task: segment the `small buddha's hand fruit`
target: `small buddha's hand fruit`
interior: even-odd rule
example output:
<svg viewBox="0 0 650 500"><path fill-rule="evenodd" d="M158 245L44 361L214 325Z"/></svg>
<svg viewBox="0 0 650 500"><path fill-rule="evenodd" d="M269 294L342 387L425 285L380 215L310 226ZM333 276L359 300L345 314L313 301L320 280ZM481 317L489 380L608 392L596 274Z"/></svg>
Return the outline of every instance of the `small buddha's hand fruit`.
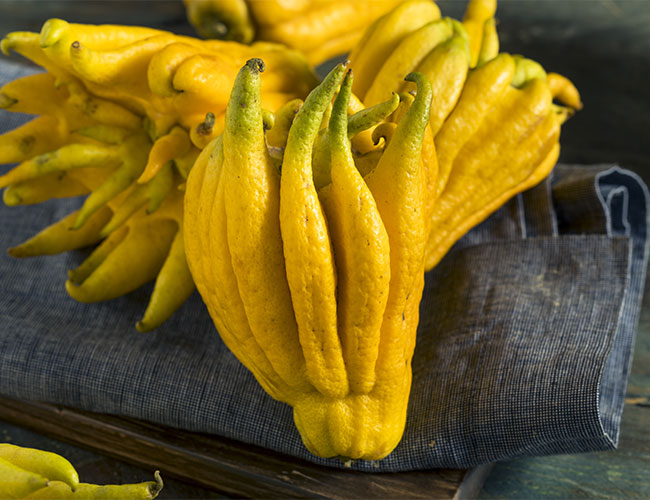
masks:
<svg viewBox="0 0 650 500"><path fill-rule="evenodd" d="M156 497L164 486L158 470L154 475L156 480L135 484L113 485L95 485L80 482L77 472L69 461L57 454L37 449L21 447L8 443L0 443L0 499L47 499L56 500L73 499L88 500L92 499L103 500L150 500Z"/></svg>
<svg viewBox="0 0 650 500"><path fill-rule="evenodd" d="M108 300L128 292L155 278L156 283L145 313L136 326L141 331L153 330L171 316L195 289L185 257L182 210L185 180L202 149L223 132L226 106L232 84L241 65L254 54L264 55L267 65L267 81L260 93L267 129L273 125L274 113L288 102L300 101L318 81L306 58L299 52L274 43L257 43L251 46L229 41L203 40L138 26L83 25L52 18L44 23L40 33L17 32L8 34L1 43L2 52L15 51L47 70L7 83L0 88L0 107L7 111L42 115L14 130L0 136L0 163L19 164L0 174L0 188L4 188L3 199L7 206L35 204L56 198L86 197L81 208L50 225L32 238L8 250L13 257L27 257L53 254L93 245L98 245L78 269L71 270L66 289L71 297L82 302ZM231 24L244 26L245 0L220 1L218 7L229 12ZM272 134L281 138L281 127L289 128L286 121Z"/></svg>
<svg viewBox="0 0 650 500"><path fill-rule="evenodd" d="M294 419L307 448L318 456L380 459L398 444L403 432L411 377L410 366L423 280L427 176L433 173L423 167L422 149L430 116L432 90L427 78L417 73L407 78L417 82L417 94L371 173L364 179L356 166L349 136L393 112L400 101L396 97L365 113L348 115L353 77L341 63L309 95L290 122L287 138L273 141L284 145L280 175L268 151L259 96L262 62L253 58L240 70L228 104L224 134L200 156L188 179L185 213L188 262L198 288L224 341L272 397L294 406ZM319 190L315 184L312 163L315 142L325 113L338 89L326 130L328 183Z"/></svg>

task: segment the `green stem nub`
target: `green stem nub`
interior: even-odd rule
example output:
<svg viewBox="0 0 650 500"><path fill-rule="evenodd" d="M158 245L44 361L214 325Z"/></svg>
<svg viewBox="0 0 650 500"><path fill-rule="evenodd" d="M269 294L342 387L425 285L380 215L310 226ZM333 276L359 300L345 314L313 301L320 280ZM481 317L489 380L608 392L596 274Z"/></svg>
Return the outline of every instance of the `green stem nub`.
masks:
<svg viewBox="0 0 650 500"><path fill-rule="evenodd" d="M210 135L214 126L215 122L215 114L209 111L206 115L205 120L197 126L196 130L199 135L204 136Z"/></svg>
<svg viewBox="0 0 650 500"><path fill-rule="evenodd" d="M265 71L265 64L263 60L259 58L252 58L247 61L246 64L252 71L261 73Z"/></svg>

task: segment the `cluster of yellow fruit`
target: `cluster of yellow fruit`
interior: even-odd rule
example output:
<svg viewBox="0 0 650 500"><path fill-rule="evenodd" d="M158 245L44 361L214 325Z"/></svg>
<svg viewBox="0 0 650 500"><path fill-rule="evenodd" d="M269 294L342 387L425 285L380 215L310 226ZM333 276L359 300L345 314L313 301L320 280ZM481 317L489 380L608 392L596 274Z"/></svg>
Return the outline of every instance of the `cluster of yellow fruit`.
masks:
<svg viewBox="0 0 650 500"><path fill-rule="evenodd" d="M499 52L494 20L495 1L472 1L463 22L442 18L436 5L426 0L410 0L399 5L370 27L346 64L338 65L304 101L291 103L277 113L294 117L284 126L266 133L259 100L263 62L250 59L238 75L227 108L224 134L204 149L188 179L185 201L185 241L191 273L223 340L271 396L293 406L295 423L307 448L317 456L377 460L394 450L403 434L411 382L411 365L425 274L460 236L516 193L539 182L551 169L558 158L560 125L581 102L571 82L558 75L547 75L538 62ZM563 99L570 107L553 104L554 96Z"/></svg>
<svg viewBox="0 0 650 500"><path fill-rule="evenodd" d="M332 57L348 53L360 39L364 31L373 21L404 0L184 0L188 18L200 35L205 38L233 40L244 43L249 43L255 39L282 43L302 51L312 65L317 65Z"/></svg>
<svg viewBox="0 0 650 500"><path fill-rule="evenodd" d="M268 62L271 74L262 93L262 105L273 111L295 97L304 97L317 80L302 54L275 44L263 43L246 46L232 42L204 41L143 27L77 25L53 18L44 24L40 33L16 32L7 35L1 45L3 52L16 51L48 71L12 81L0 89L0 107L10 111L42 115L23 126L0 136L0 163L21 163L0 178L6 205L36 204L49 199L89 194L80 210L71 214L10 251L14 257L54 254L102 242L78 268L71 271L65 287L74 299L84 302L106 301L131 291L158 276L147 311L137 326L142 331L151 330L165 321L195 289L185 261L182 234L182 189L188 173L203 146L221 133L226 102L236 73L248 58L258 54Z"/></svg>
<svg viewBox="0 0 650 500"><path fill-rule="evenodd" d="M6 443L0 443L0 499L43 499L61 500L72 499L115 499L148 500L155 498L164 486L158 471L155 474L155 481L134 484L114 485L98 485L79 482L78 474L70 462L61 456L54 453L30 448L25 448Z"/></svg>
<svg viewBox="0 0 650 500"><path fill-rule="evenodd" d="M262 60L253 58L241 69L228 104L224 134L204 149L188 179L185 201L185 242L192 275L222 338L271 396L293 406L295 421L307 447L316 455L377 459L389 454L401 437L410 385L410 366L424 277L422 258L431 205L425 202L425 188L436 173L422 167L422 143L429 119L432 92L428 80L417 72L406 78L418 83L418 93L372 171L363 177L354 161L350 140L359 129L354 122L364 121L367 127L377 123L367 115L389 116L398 104L394 99L348 116L353 75L340 63L307 98L280 142L281 157L273 160L265 139L262 110L259 104ZM324 168L331 182L317 189L314 168ZM312 145L327 142L329 162L311 160L324 149ZM329 119L324 118L340 85Z"/></svg>
<svg viewBox="0 0 650 500"><path fill-rule="evenodd" d="M36 202L54 196L91 193L81 210L11 251L18 256L73 249L105 239L68 280L68 291L79 300L104 300L124 293L160 274L140 330L156 327L183 302L196 284L225 343L271 396L293 406L295 422L308 449L318 456L378 460L392 451L402 437L411 382L411 367L425 271L433 267L458 238L517 193L541 181L558 159L560 126L581 103L572 82L523 57L500 53L494 18L497 0L470 0L463 22L441 17L438 7L430 0L406 0L371 24L351 53L349 63L339 65L302 101L315 84L311 71L297 53L264 43L244 46L229 42L200 42L138 28L115 30L48 21L41 34L10 34L3 43L45 67L49 72L10 83L1 90L4 108L41 112L44 116L0 138L0 160L23 162L0 179L8 204ZM64 95L61 105L45 104L31 95ZM45 126L59 131L48 138Z"/></svg>
<svg viewBox="0 0 650 500"><path fill-rule="evenodd" d="M400 93L404 100L412 99L413 83L403 82L403 76L410 71L419 71L430 79L433 90L433 104L428 132L434 137L435 153L425 153L437 158L437 181L428 201L434 204L425 257L425 270L432 269L459 238L516 194L538 183L551 171L559 156L559 134L562 123L581 105L579 93L569 80L555 72L547 74L539 63L520 56L500 53L495 21L496 0L470 0L462 22L441 16L437 6L425 0L411 0L403 3L373 24L350 55L351 67L356 75L353 91L368 107L383 99L389 91ZM553 104L555 98L566 106Z"/></svg>

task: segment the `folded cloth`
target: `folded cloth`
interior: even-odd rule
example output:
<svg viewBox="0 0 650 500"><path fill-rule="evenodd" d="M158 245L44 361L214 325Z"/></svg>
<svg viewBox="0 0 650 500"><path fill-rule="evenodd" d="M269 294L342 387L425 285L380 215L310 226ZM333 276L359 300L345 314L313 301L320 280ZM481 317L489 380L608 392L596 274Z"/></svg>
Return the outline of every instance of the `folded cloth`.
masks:
<svg viewBox="0 0 650 500"><path fill-rule="evenodd" d="M413 368L413 382L404 437L392 455L376 463L357 461L351 468L367 471L397 471L445 467L464 467L521 456L609 450L616 446L647 261L647 188L636 174L613 166L558 166L550 180L516 197L459 241L435 269L427 274ZM215 434L258 445L329 466L342 467L341 461L315 458L305 449L293 424L291 408L270 398L222 343L197 293L164 325L150 334L139 334L133 326L144 310L152 287L145 287L119 299L96 304L77 304L63 289L67 270L78 266L88 251L20 260L0 256L0 393L9 397L45 401L93 411L129 416L184 429ZM0 207L0 247L11 247L79 207L81 199L51 201L31 207ZM17 124L0 114L0 132ZM1 67L6 79L17 77L19 71Z"/></svg>

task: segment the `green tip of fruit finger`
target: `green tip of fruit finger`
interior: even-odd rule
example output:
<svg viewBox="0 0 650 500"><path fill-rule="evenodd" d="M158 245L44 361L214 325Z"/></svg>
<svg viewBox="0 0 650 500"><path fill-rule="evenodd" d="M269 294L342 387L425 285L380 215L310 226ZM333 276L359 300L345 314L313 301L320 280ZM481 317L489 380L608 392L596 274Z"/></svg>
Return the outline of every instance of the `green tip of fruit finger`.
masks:
<svg viewBox="0 0 650 500"><path fill-rule="evenodd" d="M265 64L263 60L259 58L252 58L247 61L246 64L247 67L254 71L260 72L260 73L265 71Z"/></svg>
<svg viewBox="0 0 650 500"><path fill-rule="evenodd" d="M424 76L420 73L414 72L407 74L404 79L406 81L417 83L419 79L423 77Z"/></svg>
<svg viewBox="0 0 650 500"><path fill-rule="evenodd" d="M156 497L160 492L163 489L164 485L162 478L159 471L157 469L154 473L155 483L150 486L150 491L151 497L152 499Z"/></svg>
<svg viewBox="0 0 650 500"><path fill-rule="evenodd" d="M69 26L67 22L61 19L53 18L46 21L41 28L40 39L40 47L45 48L52 46L62 38L64 33Z"/></svg>
<svg viewBox="0 0 650 500"><path fill-rule="evenodd" d="M515 72L511 81L511 85L517 88L520 88L533 79L546 79L546 72L540 64L533 60L524 57L520 55L512 55L515 65Z"/></svg>
<svg viewBox="0 0 650 500"><path fill-rule="evenodd" d="M347 108L350 97L353 78L352 70L348 69L341 84L339 92L334 102L332 112L329 123L330 139L330 145L341 149L345 148L346 144L344 138L347 138L348 132L348 123Z"/></svg>
<svg viewBox="0 0 650 500"><path fill-rule="evenodd" d="M196 127L197 134L200 135L207 136L211 134L215 123L215 115L211 112L206 113L205 120Z"/></svg>
<svg viewBox="0 0 650 500"><path fill-rule="evenodd" d="M352 137L361 132L379 124L396 110L399 105L401 100L399 94L393 92L391 98L386 101L364 109L350 116L348 120L348 137Z"/></svg>

